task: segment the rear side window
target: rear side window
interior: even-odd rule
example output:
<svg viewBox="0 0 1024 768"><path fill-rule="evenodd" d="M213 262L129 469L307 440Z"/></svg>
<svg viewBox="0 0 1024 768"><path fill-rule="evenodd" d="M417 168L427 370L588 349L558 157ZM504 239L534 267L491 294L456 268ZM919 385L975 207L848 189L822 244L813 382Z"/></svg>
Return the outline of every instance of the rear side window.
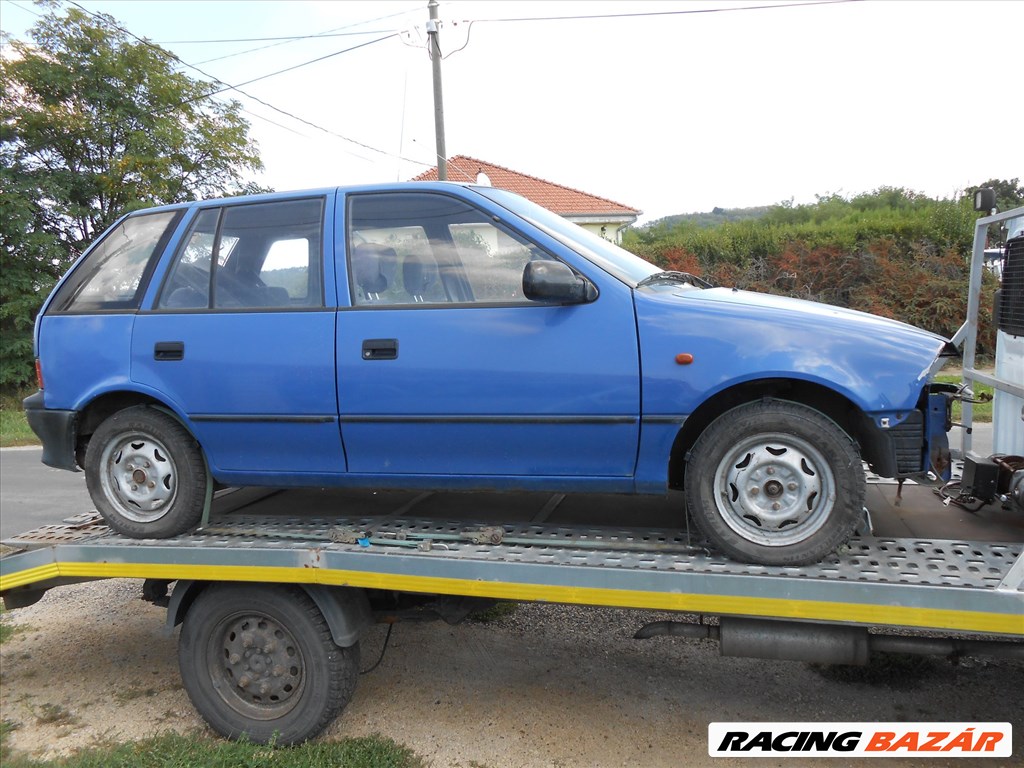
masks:
<svg viewBox="0 0 1024 768"><path fill-rule="evenodd" d="M321 258L323 199L318 198L238 205L206 209L198 215L174 260L156 306L163 310L208 309L303 308L323 306Z"/></svg>
<svg viewBox="0 0 1024 768"><path fill-rule="evenodd" d="M61 312L84 312L108 310L133 310L138 308L150 275L181 215L181 211L166 211L129 217L123 220L100 241L60 288L51 304L50 311Z"/></svg>

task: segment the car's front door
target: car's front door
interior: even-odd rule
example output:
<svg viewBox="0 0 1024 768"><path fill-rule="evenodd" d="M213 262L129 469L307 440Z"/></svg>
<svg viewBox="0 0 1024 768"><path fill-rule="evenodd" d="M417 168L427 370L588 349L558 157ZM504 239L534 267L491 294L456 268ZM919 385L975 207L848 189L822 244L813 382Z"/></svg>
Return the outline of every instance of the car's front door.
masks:
<svg viewBox="0 0 1024 768"><path fill-rule="evenodd" d="M436 192L392 192L349 195L345 209L345 237L337 249L340 293L349 293L352 307L339 311L337 339L338 398L342 431L350 473L446 476L452 485L526 486L544 483L544 478L589 478L597 482L582 487L624 488L635 469L639 429L639 375L637 341L631 296L627 287L601 274L597 300L567 305L530 301L523 296L523 269L532 260L558 259L558 254L458 197Z"/></svg>
<svg viewBox="0 0 1024 768"><path fill-rule="evenodd" d="M345 472L337 421L334 355L334 296L333 273L325 303L323 266L324 214L329 198L309 197L257 203L225 204L199 210L154 292L153 309L138 314L132 337L132 378L178 408L187 418L214 471L244 473L232 479L244 482L269 482L274 474L310 476Z"/></svg>

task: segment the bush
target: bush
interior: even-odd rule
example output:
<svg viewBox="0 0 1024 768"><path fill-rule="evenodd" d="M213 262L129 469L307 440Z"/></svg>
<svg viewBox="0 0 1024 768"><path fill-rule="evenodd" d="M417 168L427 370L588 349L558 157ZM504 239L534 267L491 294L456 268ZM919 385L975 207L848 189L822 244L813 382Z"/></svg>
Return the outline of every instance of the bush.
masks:
<svg viewBox="0 0 1024 768"><path fill-rule="evenodd" d="M848 200L836 195L821 197L813 206L776 205L757 219L726 222L714 227L701 226L696 218L627 233L625 246L661 267L699 274L714 283L814 300L896 319L948 337L953 335L966 318L970 260L976 216L968 200L935 200L904 189L884 187ZM979 319L979 355L993 354L994 336L991 315L996 279L986 273Z"/></svg>

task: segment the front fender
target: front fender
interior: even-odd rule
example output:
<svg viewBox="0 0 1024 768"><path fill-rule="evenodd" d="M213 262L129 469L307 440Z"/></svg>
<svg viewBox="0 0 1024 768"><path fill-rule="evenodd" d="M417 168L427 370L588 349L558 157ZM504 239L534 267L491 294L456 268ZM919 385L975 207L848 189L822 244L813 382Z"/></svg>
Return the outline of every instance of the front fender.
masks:
<svg viewBox="0 0 1024 768"><path fill-rule="evenodd" d="M725 390L751 381L774 378L804 381L824 387L843 396L863 412L899 422L917 405L934 361L943 350L947 340L903 324L868 315L830 308L809 302L772 302L766 305L729 301L726 289L650 294L636 291L636 305L644 380L643 411L645 416L687 416L703 402ZM677 356L686 353L693 362L679 365Z"/></svg>

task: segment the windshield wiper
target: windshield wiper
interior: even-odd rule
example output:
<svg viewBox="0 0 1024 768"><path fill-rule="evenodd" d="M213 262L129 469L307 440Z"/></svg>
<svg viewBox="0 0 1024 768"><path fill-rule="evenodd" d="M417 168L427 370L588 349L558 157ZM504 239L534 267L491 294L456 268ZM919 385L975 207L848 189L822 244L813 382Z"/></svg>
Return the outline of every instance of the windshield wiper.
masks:
<svg viewBox="0 0 1024 768"><path fill-rule="evenodd" d="M648 285L664 282L678 282L687 283L699 288L712 288L713 286L710 282L686 272L669 270L652 274L640 281L637 285L638 288Z"/></svg>

